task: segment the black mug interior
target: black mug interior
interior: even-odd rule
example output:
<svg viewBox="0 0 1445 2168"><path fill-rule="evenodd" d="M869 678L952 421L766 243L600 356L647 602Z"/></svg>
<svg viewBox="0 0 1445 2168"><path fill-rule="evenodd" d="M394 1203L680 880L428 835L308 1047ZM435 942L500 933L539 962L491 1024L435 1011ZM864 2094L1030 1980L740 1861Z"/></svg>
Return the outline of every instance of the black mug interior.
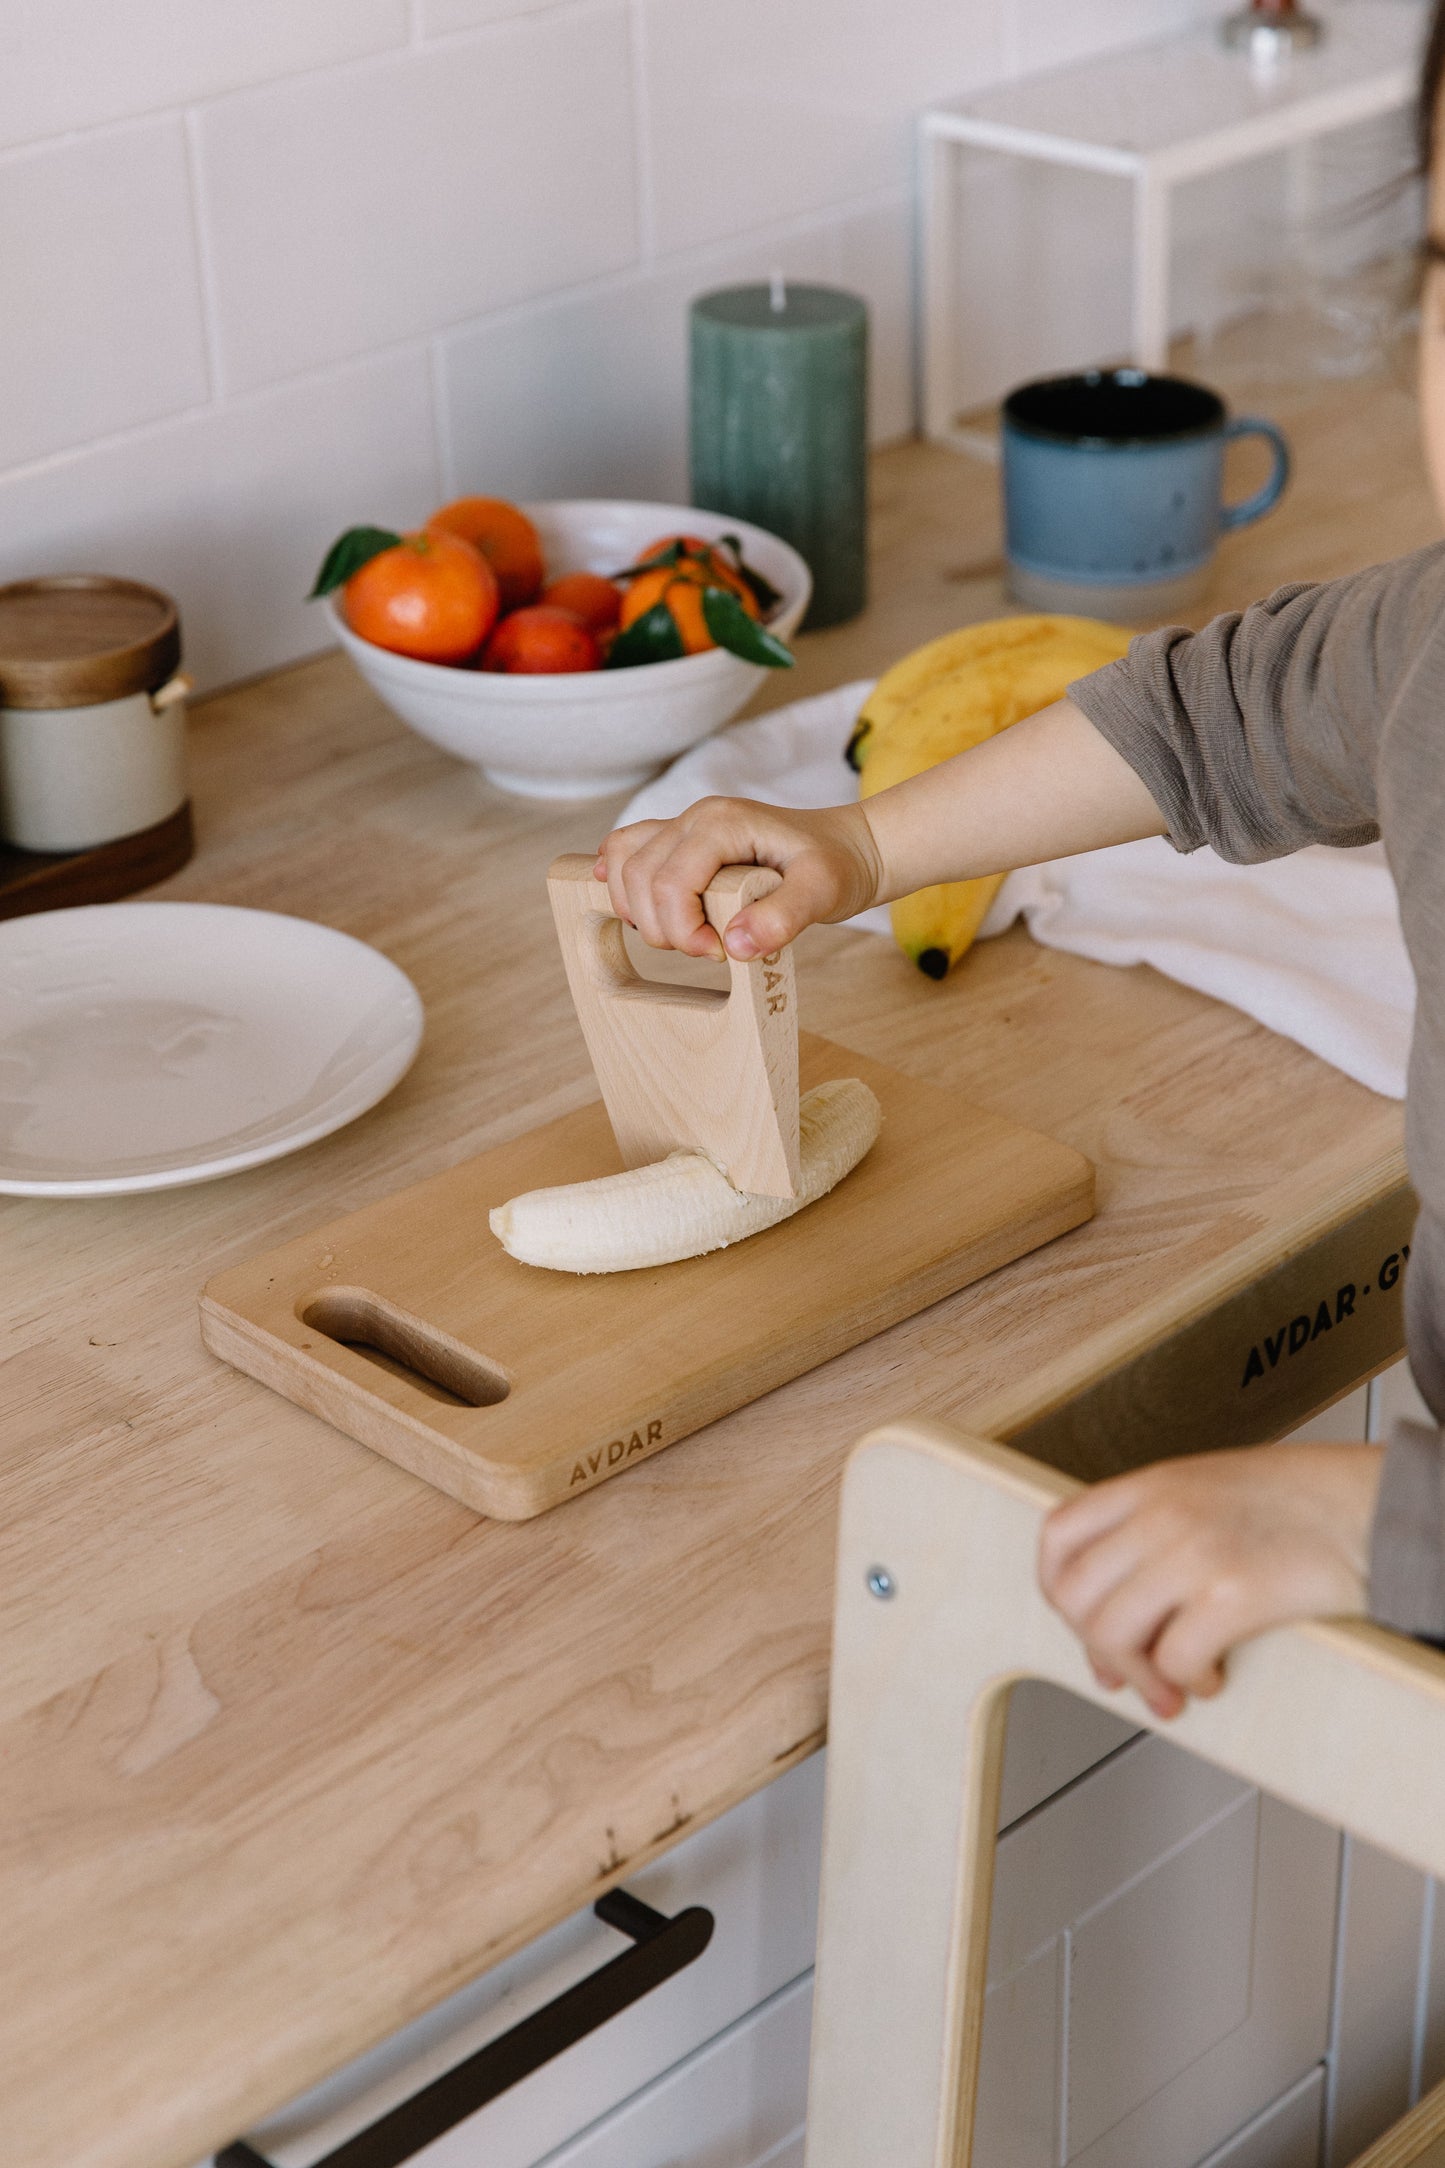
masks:
<svg viewBox="0 0 1445 2168"><path fill-rule="evenodd" d="M1068 443L1143 444L1211 432L1222 426L1226 409L1216 393L1186 379L1151 374L1131 367L1035 381L1017 388L1005 399L1003 413L1007 424L1035 436Z"/></svg>

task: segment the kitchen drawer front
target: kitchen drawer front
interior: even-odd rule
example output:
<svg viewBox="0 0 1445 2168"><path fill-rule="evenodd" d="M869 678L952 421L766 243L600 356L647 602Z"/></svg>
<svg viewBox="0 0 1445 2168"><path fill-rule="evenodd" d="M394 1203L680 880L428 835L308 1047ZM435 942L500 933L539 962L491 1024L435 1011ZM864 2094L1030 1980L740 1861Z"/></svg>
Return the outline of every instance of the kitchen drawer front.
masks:
<svg viewBox="0 0 1445 2168"><path fill-rule="evenodd" d="M821 1835L823 1756L814 1756L627 1879L626 1889L668 1916L696 1904L715 1916L713 1939L698 1960L469 2118L465 2124L415 2157L429 2168L448 2168L485 2159L486 2168L528 2168L811 1968L814 1954ZM304 2168L625 1949L626 1942L587 1911L569 1920L245 2135L276 2168Z"/></svg>
<svg viewBox="0 0 1445 2168"><path fill-rule="evenodd" d="M999 1844L980 2088L977 2168L1055 2168L1060 2159L1087 2168L1193 2168L1306 2075L1327 2049L1339 1835L1155 1737L1142 1737L1006 1833Z"/></svg>
<svg viewBox="0 0 1445 2168"><path fill-rule="evenodd" d="M812 1983L811 1973L791 1985L569 2143L548 2156L543 2168L700 2168L772 2168L801 2142L805 2112ZM443 2150L439 2145L418 2158L418 2168L492 2168L483 2148Z"/></svg>
<svg viewBox="0 0 1445 2168"><path fill-rule="evenodd" d="M814 1951L825 1757L820 1753L626 1881L628 1890L669 1915L691 1904L706 1905L717 1917L713 1940L700 1960L469 2119L465 2143L486 2141L488 2168L526 2168L810 1967ZM246 2135L277 2168L304 2168L595 1969L626 1946L588 1911L566 1922ZM1118 1719L1041 1681L1019 1687L1011 1706L1002 1818L1024 1814L1137 1734ZM443 2168L445 2139L417 2157Z"/></svg>

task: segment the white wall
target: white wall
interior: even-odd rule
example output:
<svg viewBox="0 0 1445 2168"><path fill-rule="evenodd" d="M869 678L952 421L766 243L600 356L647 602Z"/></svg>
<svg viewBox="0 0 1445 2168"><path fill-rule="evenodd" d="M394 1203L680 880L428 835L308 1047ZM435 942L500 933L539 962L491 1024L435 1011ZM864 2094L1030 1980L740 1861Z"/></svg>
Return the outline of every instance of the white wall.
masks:
<svg viewBox="0 0 1445 2168"><path fill-rule="evenodd" d="M0 13L0 577L87 567L154 579L180 597L190 663L205 684L227 681L315 649L325 636L301 599L326 542L353 520L407 523L461 488L517 495L601 492L685 499L685 303L709 284L784 271L856 287L874 311L874 434L897 438L912 427L910 119L929 100L1179 26L1209 0L5 0Z"/></svg>

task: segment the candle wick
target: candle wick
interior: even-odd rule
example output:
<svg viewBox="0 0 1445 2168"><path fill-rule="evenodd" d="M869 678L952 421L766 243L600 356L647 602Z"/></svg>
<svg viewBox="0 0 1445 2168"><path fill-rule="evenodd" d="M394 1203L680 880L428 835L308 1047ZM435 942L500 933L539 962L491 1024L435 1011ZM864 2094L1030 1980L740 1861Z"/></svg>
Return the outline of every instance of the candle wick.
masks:
<svg viewBox="0 0 1445 2168"><path fill-rule="evenodd" d="M774 269L770 276L770 306L773 313L782 313L786 307L786 286L783 272L779 269Z"/></svg>

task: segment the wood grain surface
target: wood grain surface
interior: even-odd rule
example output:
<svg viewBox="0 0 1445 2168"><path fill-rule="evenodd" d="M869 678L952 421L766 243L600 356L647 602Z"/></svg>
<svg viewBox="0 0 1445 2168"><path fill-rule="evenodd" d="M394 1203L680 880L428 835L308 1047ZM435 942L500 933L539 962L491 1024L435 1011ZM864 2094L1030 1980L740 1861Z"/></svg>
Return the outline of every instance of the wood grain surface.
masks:
<svg viewBox="0 0 1445 2168"><path fill-rule="evenodd" d="M917 1409L990 1433L1052 1403L1135 1336L1162 1333L1402 1179L1401 1111L1235 1013L1144 970L1110 970L1004 935L935 985L873 935L817 929L800 946L803 1024L1072 1145L1098 1166L1099 1215L1086 1226L829 1363L557 1513L524 1525L485 1521L205 1353L196 1299L206 1276L585 1104L595 1092L551 928L529 900L557 852L595 848L610 810L507 799L393 722L341 659L328 657L203 704L191 734L199 855L162 893L299 912L373 942L413 976L427 1007L419 1061L381 1107L303 1154L205 1187L111 1200L0 1201L0 2044L8 2156L30 2168L182 2168L817 1747L824 1733L838 1477L864 1428ZM1405 392L1318 392L1287 409L1299 479L1281 511L1222 546L1211 608L1412 546L1433 531ZM853 625L803 638L785 699L879 668L920 639L998 612L996 476L975 463L908 445L875 464L874 607ZM1126 1447L1144 1459L1158 1438L1147 1425Z"/></svg>
<svg viewBox="0 0 1445 2168"><path fill-rule="evenodd" d="M1352 2168L1445 2168L1445 2083L1424 2097L1414 2109L1355 2161Z"/></svg>
<svg viewBox="0 0 1445 2168"><path fill-rule="evenodd" d="M0 703L24 709L58 709L114 700L139 691L159 689L178 668L182 649L176 603L162 591L132 580L97 574L61 574L0 585Z"/></svg>
<svg viewBox="0 0 1445 2168"><path fill-rule="evenodd" d="M215 1353L483 1514L525 1520L624 1473L737 1408L1077 1226L1093 1211L1093 1168L1073 1149L823 1039L793 1037L806 1091L834 1077L860 1077L882 1106L882 1135L839 1186L792 1218L732 1246L656 1269L581 1277L518 1263L488 1230L488 1211L529 1190L617 1173L622 1162L604 1107L596 1102L219 1277L202 1296L202 1335Z"/></svg>

